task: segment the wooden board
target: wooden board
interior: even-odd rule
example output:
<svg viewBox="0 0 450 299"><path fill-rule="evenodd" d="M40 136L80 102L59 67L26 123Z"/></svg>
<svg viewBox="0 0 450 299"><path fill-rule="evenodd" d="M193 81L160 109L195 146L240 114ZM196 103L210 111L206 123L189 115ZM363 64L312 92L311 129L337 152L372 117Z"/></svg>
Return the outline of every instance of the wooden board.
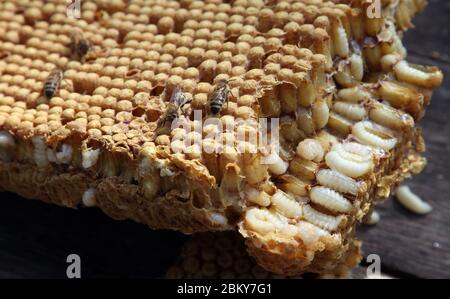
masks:
<svg viewBox="0 0 450 299"><path fill-rule="evenodd" d="M113 221L97 209L70 210L23 199L11 193L1 193L0 228L0 278L66 278L66 256L72 253L80 255L82 263L82 277L162 277L168 267L178 255L181 246L187 237L179 233L167 231L151 231L144 226L128 221ZM416 28L406 34L405 43L409 51L409 60L421 64L438 65L446 74L445 84L435 93L426 117L420 124L423 128L428 149L426 154L429 164L425 171L409 183L413 190L434 206L434 211L425 217L417 216L406 211L394 201L388 201L377 209L381 215L381 222L373 227L361 227L358 234L364 241L363 249L366 255L373 253L379 254L382 262L382 272L398 277L450 277L450 65L450 18L450 0L430 0L430 4L426 11L415 20ZM360 266L355 271L354 277L365 278L365 266Z"/></svg>
<svg viewBox="0 0 450 299"><path fill-rule="evenodd" d="M431 0L427 10L415 20L416 28L406 34L404 42L409 51L408 60L414 63L439 66L444 72L445 78L443 85L435 92L430 106L424 119L417 124L423 128L427 149L425 155L428 160L428 165L423 173L406 182L412 190L433 206L434 210L431 214L424 216L417 216L407 211L395 201L389 200L376 209L381 213L381 222L374 227L361 227L358 234L364 242L363 250L365 254L375 253L380 255L384 272L416 277L433 278L450 278L450 123L450 60L445 62L450 52L450 21L448 17L450 13L450 1L440 0ZM433 51L441 54L437 59Z"/></svg>

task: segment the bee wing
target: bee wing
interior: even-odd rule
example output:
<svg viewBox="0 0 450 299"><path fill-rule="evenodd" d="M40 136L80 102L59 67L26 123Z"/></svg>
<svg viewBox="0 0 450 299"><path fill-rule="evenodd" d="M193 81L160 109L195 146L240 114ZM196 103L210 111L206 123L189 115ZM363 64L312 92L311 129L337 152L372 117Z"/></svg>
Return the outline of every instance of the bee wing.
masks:
<svg viewBox="0 0 450 299"><path fill-rule="evenodd" d="M184 94L179 86L177 86L172 93L170 100L170 102L175 104L177 107L181 107L190 102L191 102L191 100L187 98L185 94Z"/></svg>

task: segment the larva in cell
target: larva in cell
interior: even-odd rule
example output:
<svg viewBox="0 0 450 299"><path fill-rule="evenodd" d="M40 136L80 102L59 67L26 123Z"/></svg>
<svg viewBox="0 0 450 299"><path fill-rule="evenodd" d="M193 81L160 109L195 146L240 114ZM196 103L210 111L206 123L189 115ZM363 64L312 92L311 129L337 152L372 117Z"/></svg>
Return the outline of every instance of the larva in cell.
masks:
<svg viewBox="0 0 450 299"><path fill-rule="evenodd" d="M356 195L364 191L363 184L357 181L352 178L341 173L337 171L329 169L321 169L316 176L318 182L322 185L343 193L347 193L351 194Z"/></svg>
<svg viewBox="0 0 450 299"><path fill-rule="evenodd" d="M338 84L342 87L349 87L354 86L356 82L355 81L351 73L351 68L349 60L342 60L338 62L337 66L337 70L334 76L334 78Z"/></svg>
<svg viewBox="0 0 450 299"><path fill-rule="evenodd" d="M342 24L337 24L334 26L332 26L333 34L333 38L335 49L336 54L342 58L348 57L349 53L350 52L348 39L347 34Z"/></svg>
<svg viewBox="0 0 450 299"><path fill-rule="evenodd" d="M402 81L427 88L434 88L440 85L443 79L443 75L441 71L434 67L426 68L414 65L414 67L404 60L397 63L394 67L394 72L397 78Z"/></svg>
<svg viewBox="0 0 450 299"><path fill-rule="evenodd" d="M47 165L48 165L47 152L47 147L45 143L44 138L41 136L34 136L32 139L33 147L34 145L33 155L35 162L39 167L43 167Z"/></svg>
<svg viewBox="0 0 450 299"><path fill-rule="evenodd" d="M296 176L291 175L287 174L284 174L277 179L277 187L278 187L285 192L290 195L296 198L297 200L306 196L310 187L309 183L306 182Z"/></svg>
<svg viewBox="0 0 450 299"><path fill-rule="evenodd" d="M271 201L270 200L270 195L263 191L258 190L252 187L247 187L245 190L245 196L248 201L265 207L270 205Z"/></svg>
<svg viewBox="0 0 450 299"><path fill-rule="evenodd" d="M326 164L331 168L345 175L355 178L362 176L367 173L371 171L373 167L373 160L368 160L364 161L364 160L355 161L355 159L351 159L349 155L348 155L343 151L335 150L331 150L325 157Z"/></svg>
<svg viewBox="0 0 450 299"><path fill-rule="evenodd" d="M343 196L337 192L333 190L326 187L320 186L316 186L311 189L310 194L311 201L334 212L339 212L346 213L351 211L353 207L350 201Z"/></svg>
<svg viewBox="0 0 450 299"><path fill-rule="evenodd" d="M363 119L367 116L367 112L365 108L358 104L345 102L341 101L336 101L333 106L333 110L339 114L347 118L352 120L359 121Z"/></svg>
<svg viewBox="0 0 450 299"><path fill-rule="evenodd" d="M303 108L299 107L296 112L297 123L299 128L305 133L308 135L313 135L315 131L314 121L313 120L311 111L308 109Z"/></svg>
<svg viewBox="0 0 450 299"><path fill-rule="evenodd" d="M83 206L88 207L94 207L96 206L95 195L95 189L93 188L89 188L83 193L82 200Z"/></svg>
<svg viewBox="0 0 450 299"><path fill-rule="evenodd" d="M300 221L296 224L297 230L298 228L298 233L303 242L306 246L310 246L316 244L321 236L329 234L330 233L322 229L317 226L312 224L305 221Z"/></svg>
<svg viewBox="0 0 450 299"><path fill-rule="evenodd" d="M355 80L360 81L363 79L364 73L364 67L363 60L361 56L362 55L352 54L350 58L350 70L352 75Z"/></svg>
<svg viewBox="0 0 450 299"><path fill-rule="evenodd" d="M375 124L369 121L362 121L355 124L352 128L352 134L361 142L365 144L370 145L381 148L384 150L388 151L395 147L397 143L397 138L393 137L389 130L381 126Z"/></svg>
<svg viewBox="0 0 450 299"><path fill-rule="evenodd" d="M346 142L344 143L337 143L332 146L332 150L337 152L344 158L356 162L364 162L372 160L373 156L373 151L370 147L354 142Z"/></svg>
<svg viewBox="0 0 450 299"><path fill-rule="evenodd" d="M61 151L56 152L55 155L56 163L61 164L68 164L70 163L72 159L72 155L73 151L72 146L68 144L63 144L61 147Z"/></svg>
<svg viewBox="0 0 450 299"><path fill-rule="evenodd" d="M278 190L272 197L272 203L275 207L276 210L283 215L289 218L296 218L301 216L302 214L302 206L292 198L282 191Z"/></svg>
<svg viewBox="0 0 450 299"><path fill-rule="evenodd" d="M325 100L324 99L320 99L318 100L312 104L311 110L312 114L312 117L315 127L316 130L323 128L328 123L329 115L329 108Z"/></svg>
<svg viewBox="0 0 450 299"><path fill-rule="evenodd" d="M316 210L309 205L305 205L303 208L303 217L309 222L317 226L329 231L335 231L339 226L343 218L343 216L342 215L338 216L333 216L324 214Z"/></svg>
<svg viewBox="0 0 450 299"><path fill-rule="evenodd" d="M330 114L328 123L328 127L344 135L346 135L350 134L352 126L353 126L353 122L352 122L344 117L334 112L331 112Z"/></svg>
<svg viewBox="0 0 450 299"><path fill-rule="evenodd" d="M348 102L357 103L371 98L372 96L370 93L359 86L348 88L347 88L339 90L337 94L337 99Z"/></svg>
<svg viewBox="0 0 450 299"><path fill-rule="evenodd" d="M409 187L405 185L399 187L395 190L395 194L398 201L405 207L409 210L415 213L420 214L426 214L432 211L432 206L427 203L420 198L420 197L413 193Z"/></svg>
<svg viewBox="0 0 450 299"><path fill-rule="evenodd" d="M324 154L324 150L320 142L314 139L308 138L309 139L305 139L299 143L296 149L296 151L297 155L306 160L311 160L315 162L320 162L323 160Z"/></svg>
<svg viewBox="0 0 450 299"><path fill-rule="evenodd" d="M409 114L402 112L387 105L374 101L369 104L371 106L369 112L369 118L375 122L381 125L394 129L400 129L406 127L414 127L414 119Z"/></svg>
<svg viewBox="0 0 450 299"><path fill-rule="evenodd" d="M276 175L280 175L286 172L289 166L289 163L283 160L276 152L272 152L270 155L264 158L264 163L267 164L270 172Z"/></svg>
<svg viewBox="0 0 450 299"><path fill-rule="evenodd" d="M281 222L273 213L266 209L252 208L247 211L245 215L244 226L248 229L256 232L260 234L265 235L276 231L279 227L283 226Z"/></svg>
<svg viewBox="0 0 450 299"><path fill-rule="evenodd" d="M97 163L100 153L100 149L96 149L88 148L82 151L82 167L86 169L91 167Z"/></svg>

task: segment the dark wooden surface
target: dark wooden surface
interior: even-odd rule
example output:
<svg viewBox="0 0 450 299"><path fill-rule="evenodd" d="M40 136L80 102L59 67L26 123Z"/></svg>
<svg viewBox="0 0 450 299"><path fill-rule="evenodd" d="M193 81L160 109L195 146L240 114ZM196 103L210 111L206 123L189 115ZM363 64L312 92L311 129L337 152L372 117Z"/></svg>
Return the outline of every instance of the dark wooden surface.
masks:
<svg viewBox="0 0 450 299"><path fill-rule="evenodd" d="M444 0L432 0L426 10L415 20L416 28L408 32L405 36L405 43L409 52L408 60L416 63L428 65L438 65L444 72L446 76L443 85L435 93L431 104L424 119L417 124L422 127L427 146L426 156L428 160L428 165L423 173L406 182L412 190L432 205L434 209L431 214L424 216L417 216L407 211L394 200L389 200L377 208L381 216L381 222L374 227L360 227L359 236L364 242L363 249L365 254L377 253L381 258L383 271L401 276L432 278L450 277L450 125L450 62L449 58L450 50L450 1Z"/></svg>
<svg viewBox="0 0 450 299"><path fill-rule="evenodd" d="M176 232L164 231L151 231L144 226L128 221L113 221L96 209L70 210L23 199L11 193L0 193L1 204L0 215L0 278L66 278L66 256L72 253L80 254L82 266L82 277L162 277L168 267L178 255L181 246L187 237ZM446 74L445 83L435 94L424 120L418 124L423 127L428 150L426 154L429 163L425 171L408 183L415 192L433 205L434 211L426 216L417 216L408 212L394 201L388 201L377 208L382 220L374 227L360 227L359 236L364 242L363 248L365 256L374 253L380 255L383 272L396 277L450 278L450 62L450 0L430 0L430 5L424 13L415 19L416 28L406 34L405 43L409 51L409 60L421 64L438 65ZM355 270L355 277L365 277L365 264Z"/></svg>

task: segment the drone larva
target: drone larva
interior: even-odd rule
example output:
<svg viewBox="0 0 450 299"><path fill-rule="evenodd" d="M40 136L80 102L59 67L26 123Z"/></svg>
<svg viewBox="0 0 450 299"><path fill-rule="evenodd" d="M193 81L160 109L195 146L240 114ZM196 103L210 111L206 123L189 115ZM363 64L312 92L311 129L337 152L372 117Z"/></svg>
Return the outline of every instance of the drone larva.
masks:
<svg viewBox="0 0 450 299"><path fill-rule="evenodd" d="M289 166L289 163L283 160L276 152L272 152L269 156L266 157L268 166L270 172L276 175L280 175L286 172Z"/></svg>
<svg viewBox="0 0 450 299"><path fill-rule="evenodd" d="M359 104L351 103L340 101L336 101L333 106L333 110L339 114L349 119L357 121L361 120L365 118L367 114L366 109L360 105Z"/></svg>
<svg viewBox="0 0 450 299"><path fill-rule="evenodd" d="M329 234L330 233L322 229L315 225L305 221L299 221L296 225L298 232L299 235L303 242L306 246L310 245L314 245L318 241L320 237L324 235Z"/></svg>
<svg viewBox="0 0 450 299"><path fill-rule="evenodd" d="M248 201L265 207L270 205L271 201L271 198L269 194L268 194L264 191L257 190L256 188L251 187L247 187L245 191L245 196Z"/></svg>
<svg viewBox="0 0 450 299"><path fill-rule="evenodd" d="M316 186L311 189L310 193L311 201L334 212L339 212L346 213L352 210L353 206L346 198L337 192L330 189L326 187L320 186Z"/></svg>
<svg viewBox="0 0 450 299"><path fill-rule="evenodd" d="M43 92L46 98L49 99L53 97L58 89L63 78L63 72L60 68L56 68L51 71L44 84L43 88Z"/></svg>
<svg viewBox="0 0 450 299"><path fill-rule="evenodd" d="M387 128L377 125L369 121L362 121L355 124L352 128L352 134L362 143L378 147L388 151L395 147L397 143L397 138L393 137Z"/></svg>
<svg viewBox="0 0 450 299"><path fill-rule="evenodd" d="M394 67L394 72L397 78L402 81L417 85L428 88L434 88L438 86L442 83L443 75L441 71L435 68L431 68L428 70L422 70L418 67L414 67L409 64L404 60L397 63Z"/></svg>
<svg viewBox="0 0 450 299"><path fill-rule="evenodd" d="M333 40L335 48L335 51L337 55L343 58L348 57L349 53L350 52L348 39L347 34L342 24L334 24L336 25L332 27L333 29Z"/></svg>
<svg viewBox="0 0 450 299"><path fill-rule="evenodd" d="M318 99L317 101L313 103L311 109L313 122L316 130L323 128L328 123L329 115L329 108L325 100L323 99Z"/></svg>
<svg viewBox="0 0 450 299"><path fill-rule="evenodd" d="M301 216L302 214L302 209L301 205L292 198L287 195L287 194L280 190L278 190L272 197L272 202L278 212L279 212L283 215L289 218L296 218Z"/></svg>
<svg viewBox="0 0 450 299"><path fill-rule="evenodd" d="M360 81L363 79L364 73L364 67L363 60L361 56L362 55L352 54L350 58L350 70L352 75L355 80Z"/></svg>
<svg viewBox="0 0 450 299"><path fill-rule="evenodd" d="M45 143L44 138L45 137L39 136L35 136L32 138L32 142L34 147L33 155L35 162L39 167L43 167L47 165L48 165L47 152L46 153L47 147Z"/></svg>
<svg viewBox="0 0 450 299"><path fill-rule="evenodd" d="M359 194L363 189L363 185L352 178L341 173L337 171L329 169L321 169L316 176L318 182L322 185L343 193L349 193L355 195Z"/></svg>
<svg viewBox="0 0 450 299"><path fill-rule="evenodd" d="M406 127L414 127L414 120L409 114L402 112L387 105L374 101L370 103L371 106L369 112L369 118L375 122L381 125L391 128L396 129L400 129Z"/></svg>
<svg viewBox="0 0 450 299"><path fill-rule="evenodd" d="M345 175L355 178L359 177L369 172L373 167L374 162L370 158L356 154L348 152L340 146L338 144L337 146L333 146L332 150L325 156L325 160L327 165L331 168Z"/></svg>
<svg viewBox="0 0 450 299"><path fill-rule="evenodd" d="M88 207L94 207L96 206L95 195L95 189L93 188L89 188L83 193L82 200L83 206Z"/></svg>
<svg viewBox="0 0 450 299"><path fill-rule="evenodd" d="M85 169L89 168L93 166L97 163L100 153L100 149L96 149L89 148L82 150L82 154L81 152L82 158L82 165Z"/></svg>
<svg viewBox="0 0 450 299"><path fill-rule="evenodd" d="M72 155L73 151L72 146L68 144L62 144L61 149L61 151L56 152L55 155L55 159L56 163L61 164L68 164L70 163L72 159Z"/></svg>
<svg viewBox="0 0 450 299"><path fill-rule="evenodd" d="M313 139L307 138L309 139L305 139L299 143L296 149L296 153L302 158L306 160L311 160L316 162L320 162L323 160L324 154L324 150L320 142L314 139Z"/></svg>
<svg viewBox="0 0 450 299"><path fill-rule="evenodd" d="M251 208L246 213L244 223L246 227L260 234L265 235L269 233L274 232L280 227L282 226L280 219L267 209Z"/></svg>
<svg viewBox="0 0 450 299"><path fill-rule="evenodd" d="M372 97L370 93L359 86L348 88L347 88L339 90L337 94L338 99L343 101L357 103L361 101L369 99Z"/></svg>
<svg viewBox="0 0 450 299"><path fill-rule="evenodd" d="M399 187L395 190L395 194L398 201L405 207L409 210L415 213L420 214L426 214L432 211L432 206L427 203L420 198L420 197L413 193L409 187L405 185Z"/></svg>
<svg viewBox="0 0 450 299"><path fill-rule="evenodd" d="M339 226L343 218L342 215L338 216L333 216L324 214L316 210L309 205L305 205L304 207L303 205L303 217L309 222L317 226L329 231L335 231Z"/></svg>

